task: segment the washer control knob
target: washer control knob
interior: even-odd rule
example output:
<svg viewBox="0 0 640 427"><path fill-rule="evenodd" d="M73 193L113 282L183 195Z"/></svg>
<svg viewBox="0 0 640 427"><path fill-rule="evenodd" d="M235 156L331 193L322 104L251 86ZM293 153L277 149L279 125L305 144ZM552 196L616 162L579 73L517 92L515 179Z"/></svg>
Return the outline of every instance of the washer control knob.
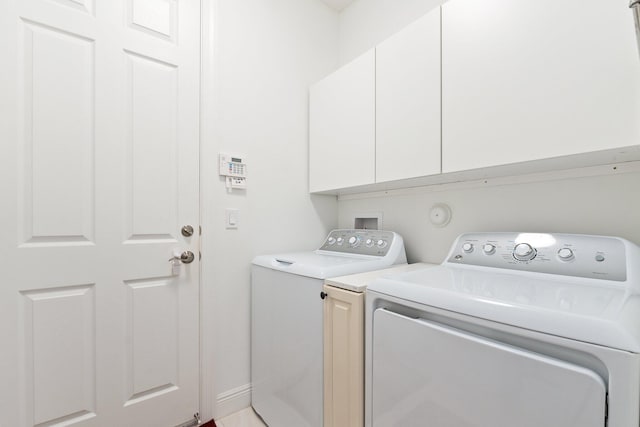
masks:
<svg viewBox="0 0 640 427"><path fill-rule="evenodd" d="M330 245L332 245L336 243L336 239L334 237L330 237L327 239L327 243Z"/></svg>
<svg viewBox="0 0 640 427"><path fill-rule="evenodd" d="M535 249L530 245L526 243L518 243L514 248L513 253L513 257L517 260L523 261L527 261L531 260L535 258L537 254Z"/></svg>
<svg viewBox="0 0 640 427"><path fill-rule="evenodd" d="M366 240L365 243L367 247L371 247L375 244L374 243L373 239L370 239L370 238Z"/></svg>
<svg viewBox="0 0 640 427"><path fill-rule="evenodd" d="M356 236L351 236L348 241L349 245L352 247L357 247L360 243L360 238Z"/></svg>
<svg viewBox="0 0 640 427"><path fill-rule="evenodd" d="M345 240L341 237L338 237L337 239L337 243L338 245L342 245L344 241Z"/></svg>
<svg viewBox="0 0 640 427"><path fill-rule="evenodd" d="M474 247L475 246L471 243L467 242L462 245L462 248L465 253L470 253L473 251Z"/></svg>
<svg viewBox="0 0 640 427"><path fill-rule="evenodd" d="M496 246L490 243L487 243L483 245L483 252L488 255L494 254L496 251Z"/></svg>
<svg viewBox="0 0 640 427"><path fill-rule="evenodd" d="M561 248L557 253L559 259L563 261L568 261L573 259L574 255L573 251L569 248Z"/></svg>
<svg viewBox="0 0 640 427"><path fill-rule="evenodd" d="M379 248L383 248L387 246L387 242L384 240L381 239L377 241L376 244Z"/></svg>

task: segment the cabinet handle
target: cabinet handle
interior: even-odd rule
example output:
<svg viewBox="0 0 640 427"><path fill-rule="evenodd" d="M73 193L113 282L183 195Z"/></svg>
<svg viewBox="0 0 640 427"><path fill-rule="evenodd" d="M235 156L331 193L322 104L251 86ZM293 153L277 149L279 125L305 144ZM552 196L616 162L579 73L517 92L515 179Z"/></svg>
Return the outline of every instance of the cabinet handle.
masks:
<svg viewBox="0 0 640 427"><path fill-rule="evenodd" d="M321 292L320 294L320 298L324 300L327 296L328 298L328 294L324 292Z"/></svg>

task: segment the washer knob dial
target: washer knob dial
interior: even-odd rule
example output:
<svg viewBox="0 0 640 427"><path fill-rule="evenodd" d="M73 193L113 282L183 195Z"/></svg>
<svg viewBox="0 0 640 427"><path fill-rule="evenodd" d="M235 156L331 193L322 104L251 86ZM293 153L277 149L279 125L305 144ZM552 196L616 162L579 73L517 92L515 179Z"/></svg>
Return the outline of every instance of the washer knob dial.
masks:
<svg viewBox="0 0 640 427"><path fill-rule="evenodd" d="M527 261L531 260L535 258L537 254L535 249L530 245L526 243L518 243L514 248L513 253L513 257L517 260L523 261Z"/></svg>
<svg viewBox="0 0 640 427"><path fill-rule="evenodd" d="M337 243L338 245L342 245L344 241L345 240L341 237L338 237L337 239Z"/></svg>
<svg viewBox="0 0 640 427"><path fill-rule="evenodd" d="M467 242L462 245L462 248L465 253L470 253L473 251L474 247L475 246L471 243Z"/></svg>
<svg viewBox="0 0 640 427"><path fill-rule="evenodd" d="M381 239L377 241L376 244L379 248L383 248L387 246L387 242L384 240Z"/></svg>
<svg viewBox="0 0 640 427"><path fill-rule="evenodd" d="M370 239L370 238L366 240L365 243L367 247L371 247L375 244L374 243L373 239Z"/></svg>
<svg viewBox="0 0 640 427"><path fill-rule="evenodd" d="M574 254L572 250L569 248L561 248L557 253L558 257L563 261L568 261L574 258Z"/></svg>
<svg viewBox="0 0 640 427"><path fill-rule="evenodd" d="M488 243L484 245L483 246L483 252L488 255L494 254L496 250L496 246L492 244Z"/></svg>
<svg viewBox="0 0 640 427"><path fill-rule="evenodd" d="M327 239L327 243L330 245L332 245L336 243L336 239L334 237L330 237Z"/></svg>
<svg viewBox="0 0 640 427"><path fill-rule="evenodd" d="M356 236L351 236L348 241L349 245L352 247L357 247L360 243L360 238Z"/></svg>

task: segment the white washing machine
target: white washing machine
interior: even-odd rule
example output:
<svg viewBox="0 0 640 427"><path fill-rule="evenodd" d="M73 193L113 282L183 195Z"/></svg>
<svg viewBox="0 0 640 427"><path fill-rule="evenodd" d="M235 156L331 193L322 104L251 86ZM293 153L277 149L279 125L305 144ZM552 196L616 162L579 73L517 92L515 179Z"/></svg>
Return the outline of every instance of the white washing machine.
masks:
<svg viewBox="0 0 640 427"><path fill-rule="evenodd" d="M253 260L251 281L252 285L251 353L252 407L270 427L323 427L323 343L322 324L323 310L323 281L327 278L387 268L392 265L406 263L406 256L402 237L394 232L371 230L333 230L317 251L258 256Z"/></svg>
<svg viewBox="0 0 640 427"><path fill-rule="evenodd" d="M499 427L637 427L640 423L640 247L625 240L611 237L559 234L510 233L475 233L459 236L442 266L376 280L368 287L366 299L366 323L365 422L366 426Z"/></svg>

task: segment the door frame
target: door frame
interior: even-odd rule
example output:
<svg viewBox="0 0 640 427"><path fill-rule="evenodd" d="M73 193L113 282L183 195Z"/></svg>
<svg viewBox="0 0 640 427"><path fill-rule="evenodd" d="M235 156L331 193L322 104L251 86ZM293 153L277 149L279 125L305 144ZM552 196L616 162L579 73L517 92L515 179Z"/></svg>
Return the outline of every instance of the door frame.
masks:
<svg viewBox="0 0 640 427"><path fill-rule="evenodd" d="M203 141L212 141L214 136L211 120L204 120L205 117L212 117L213 112L214 42L214 6L212 1L200 0L201 20L200 36L201 40L200 49L200 154L199 158L200 166L199 170L200 182L199 188L200 208L200 224L206 218L207 208L206 197L211 194L208 184L214 172L210 170L217 160L211 155L207 157L209 150L203 149ZM199 412L202 420L207 421L213 418L215 414L216 393L214 373L215 351L214 335L215 331L215 320L213 307L215 302L214 295L215 280L207 275L208 268L202 267L209 264L204 256L200 263L200 302L199 306L200 318L200 393ZM201 233L200 240L200 247L206 246L202 243L212 231L204 229Z"/></svg>

